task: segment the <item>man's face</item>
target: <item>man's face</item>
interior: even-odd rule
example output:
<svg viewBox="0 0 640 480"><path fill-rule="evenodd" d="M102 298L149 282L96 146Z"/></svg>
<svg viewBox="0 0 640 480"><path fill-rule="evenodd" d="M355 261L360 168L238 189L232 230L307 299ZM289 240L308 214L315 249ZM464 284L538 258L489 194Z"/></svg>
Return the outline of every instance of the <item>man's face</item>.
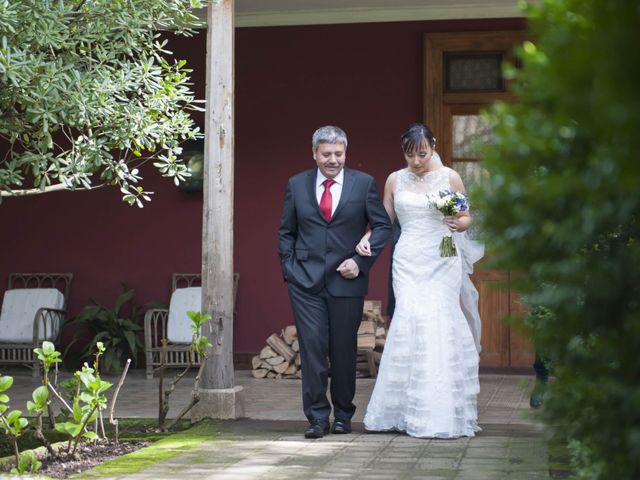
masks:
<svg viewBox="0 0 640 480"><path fill-rule="evenodd" d="M321 173L328 179L333 179L338 175L344 166L346 158L346 149L343 143L320 143L312 154Z"/></svg>

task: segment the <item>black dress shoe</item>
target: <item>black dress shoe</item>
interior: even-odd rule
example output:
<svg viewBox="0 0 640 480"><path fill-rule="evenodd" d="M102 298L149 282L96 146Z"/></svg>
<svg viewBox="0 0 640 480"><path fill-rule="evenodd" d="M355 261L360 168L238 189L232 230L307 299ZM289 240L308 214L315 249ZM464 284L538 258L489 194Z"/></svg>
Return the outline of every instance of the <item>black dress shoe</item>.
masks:
<svg viewBox="0 0 640 480"><path fill-rule="evenodd" d="M350 421L338 421L338 420L333 423L332 433L337 434L347 434L352 432Z"/></svg>
<svg viewBox="0 0 640 480"><path fill-rule="evenodd" d="M535 409L539 408L543 405L547 384L546 382L536 381L536 383L530 397L530 407Z"/></svg>
<svg viewBox="0 0 640 480"><path fill-rule="evenodd" d="M544 401L544 393L533 393L531 394L529 404L530 402L530 407L535 409L539 408L543 405Z"/></svg>
<svg viewBox="0 0 640 480"><path fill-rule="evenodd" d="M315 439L316 438L321 438L329 433L329 428L328 424L315 423L309 425L309 427L305 430L304 434L305 438Z"/></svg>

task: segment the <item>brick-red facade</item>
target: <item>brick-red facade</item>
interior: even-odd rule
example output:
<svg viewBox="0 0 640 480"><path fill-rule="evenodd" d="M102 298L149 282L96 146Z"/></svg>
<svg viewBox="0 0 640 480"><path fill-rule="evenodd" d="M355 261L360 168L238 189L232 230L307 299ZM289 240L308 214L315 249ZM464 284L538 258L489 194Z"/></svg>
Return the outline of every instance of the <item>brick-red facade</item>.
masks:
<svg viewBox="0 0 640 480"><path fill-rule="evenodd" d="M523 19L479 20L389 23L284 27L244 28L236 30L236 123L234 263L240 275L234 336L234 352L256 352L268 336L293 322L285 287L281 279L277 252L277 231L286 179L294 173L313 166L310 137L316 127L333 123L345 129L349 138L347 165L374 175L381 190L388 173L404 166L398 138L408 123L422 120L423 34L428 32L524 29ZM140 209L123 204L118 189L100 189L92 192L56 193L17 199L5 199L0 207L0 283L5 286L9 272L70 272L74 274L69 308L73 315L92 299L112 305L123 281L136 289L138 303L169 299L171 272L196 272L200 271L202 194L181 192L152 169L143 170L145 189L155 192L152 202ZM170 46L176 57L188 59L197 96L203 98L205 77L205 32L194 37L171 39ZM369 298L386 300L389 255L387 250L372 271Z"/></svg>

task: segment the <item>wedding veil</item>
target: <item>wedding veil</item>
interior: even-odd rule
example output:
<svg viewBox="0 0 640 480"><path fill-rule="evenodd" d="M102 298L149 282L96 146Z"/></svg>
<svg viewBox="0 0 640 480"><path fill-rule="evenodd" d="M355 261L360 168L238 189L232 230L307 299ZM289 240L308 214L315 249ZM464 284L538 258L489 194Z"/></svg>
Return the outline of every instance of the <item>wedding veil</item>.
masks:
<svg viewBox="0 0 640 480"><path fill-rule="evenodd" d="M479 294L469 276L473 273L473 265L484 256L484 244L471 238L466 230L465 232L454 232L454 240L458 254L462 262L462 280L460 296L460 306L471 330L478 353L481 353L481 321L478 306ZM442 161L438 153L434 151L432 161L437 164L443 165Z"/></svg>

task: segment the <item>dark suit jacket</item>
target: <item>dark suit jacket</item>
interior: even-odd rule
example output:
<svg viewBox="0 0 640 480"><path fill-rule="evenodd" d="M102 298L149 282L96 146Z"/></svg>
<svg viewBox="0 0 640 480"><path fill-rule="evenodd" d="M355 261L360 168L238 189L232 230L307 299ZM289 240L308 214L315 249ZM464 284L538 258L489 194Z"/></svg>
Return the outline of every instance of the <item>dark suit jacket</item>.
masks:
<svg viewBox="0 0 640 480"><path fill-rule="evenodd" d="M362 172L345 168L343 187L339 203L330 222L326 221L320 210L316 195L316 168L298 174L289 179L285 196L284 209L279 230L279 252L284 279L311 293L317 293L325 286L331 295L341 297L366 295L368 288L368 272L391 235L391 228L388 216L380 200L373 177ZM335 269L347 258L351 258L359 265L360 273L356 279L345 279ZM372 233L370 240L372 257L362 257L355 253L355 247L366 231L367 224L371 226Z"/></svg>

